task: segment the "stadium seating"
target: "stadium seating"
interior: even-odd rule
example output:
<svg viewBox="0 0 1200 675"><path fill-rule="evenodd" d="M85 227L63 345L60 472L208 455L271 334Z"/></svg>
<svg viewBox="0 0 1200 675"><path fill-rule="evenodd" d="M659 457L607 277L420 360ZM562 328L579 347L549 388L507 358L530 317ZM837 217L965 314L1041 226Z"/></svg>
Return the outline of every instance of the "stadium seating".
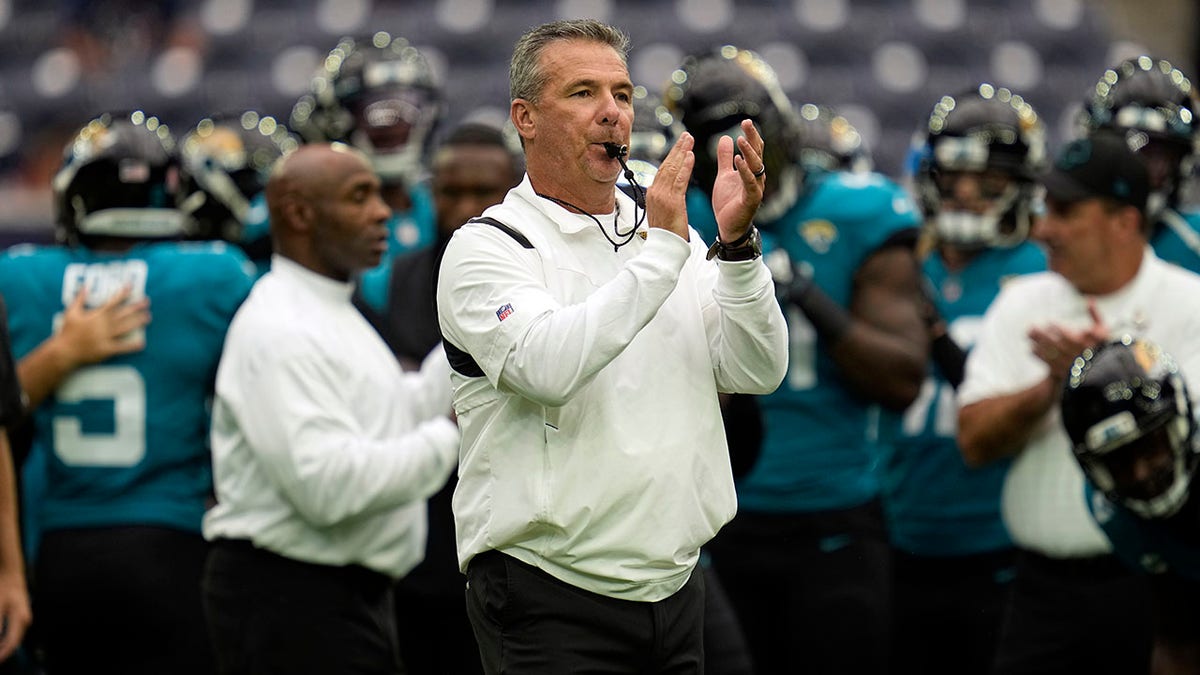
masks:
<svg viewBox="0 0 1200 675"><path fill-rule="evenodd" d="M631 66L639 83L659 87L671 70L670 58L728 43L777 55L782 81L793 100L819 102L856 111L879 170L899 176L909 137L939 96L987 79L1024 94L1046 119L1053 146L1069 129L1070 109L1108 63L1111 45L1094 4L1072 0L794 0L680 0L676 2L609 1L427 0L396 2L362 0L198 0L180 4L197 17L207 34L194 85L183 79L191 62L186 54L165 65L157 53L108 73L79 72L59 50L63 33L54 7L32 0L0 0L0 114L15 112L23 137L32 137L41 125L74 117L81 121L102 108L141 106L182 130L209 112L253 107L285 119L311 72L342 34L387 30L426 48L445 81L449 116L443 129L480 108L507 108L507 61L514 41L529 25L583 11L627 29L632 39ZM12 168L22 149L20 142L0 145L0 171ZM0 229L10 225L0 212Z"/></svg>

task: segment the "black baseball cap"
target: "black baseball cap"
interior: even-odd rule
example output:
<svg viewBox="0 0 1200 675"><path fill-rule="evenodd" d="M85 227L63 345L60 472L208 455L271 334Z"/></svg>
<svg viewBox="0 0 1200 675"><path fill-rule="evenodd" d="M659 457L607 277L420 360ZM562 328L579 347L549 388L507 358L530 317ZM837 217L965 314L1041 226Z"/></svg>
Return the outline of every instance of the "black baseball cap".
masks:
<svg viewBox="0 0 1200 675"><path fill-rule="evenodd" d="M1091 198L1109 198L1123 204L1131 205L1144 212L1149 192L1149 176L1143 162L1128 146L1123 136L1109 133L1096 133L1088 137L1071 141L1059 153L1052 168L1040 178L1048 197L1060 203L1069 204Z"/></svg>

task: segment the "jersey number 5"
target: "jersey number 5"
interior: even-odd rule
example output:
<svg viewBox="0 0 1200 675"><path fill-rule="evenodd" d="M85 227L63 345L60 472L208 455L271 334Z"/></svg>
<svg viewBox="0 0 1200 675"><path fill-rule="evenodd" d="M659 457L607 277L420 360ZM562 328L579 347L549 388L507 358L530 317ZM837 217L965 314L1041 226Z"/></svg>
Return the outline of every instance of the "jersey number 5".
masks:
<svg viewBox="0 0 1200 675"><path fill-rule="evenodd" d="M65 381L55 393L59 403L70 404L93 400L110 400L113 404L114 423L112 432L90 433L84 431L81 417L69 414L57 414L53 420L54 451L65 464L76 466L109 467L128 467L139 463L145 454L146 387L141 374L132 366L101 365L80 369Z"/></svg>

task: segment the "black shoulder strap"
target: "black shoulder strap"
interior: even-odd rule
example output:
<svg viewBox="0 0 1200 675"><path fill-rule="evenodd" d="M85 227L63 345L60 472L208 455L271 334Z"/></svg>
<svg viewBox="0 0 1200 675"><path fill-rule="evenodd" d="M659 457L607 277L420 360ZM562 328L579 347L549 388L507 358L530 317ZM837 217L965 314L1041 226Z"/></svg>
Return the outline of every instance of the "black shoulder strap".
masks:
<svg viewBox="0 0 1200 675"><path fill-rule="evenodd" d="M468 377L481 377L486 375L475 360L470 354L453 344L443 335L443 345L452 369L462 375ZM532 243L520 232L500 221L490 217L481 216L470 220L467 223L483 223L494 227L504 232L526 249L534 249Z"/></svg>
<svg viewBox="0 0 1200 675"><path fill-rule="evenodd" d="M463 350L454 345L443 337L443 346L451 367L454 371L466 377L476 378L486 375L471 355Z"/></svg>
<svg viewBox="0 0 1200 675"><path fill-rule="evenodd" d="M490 217L481 216L469 220L468 223L483 223L494 227L504 232L520 244L523 248L530 249L534 248L531 242L521 233L507 224Z"/></svg>

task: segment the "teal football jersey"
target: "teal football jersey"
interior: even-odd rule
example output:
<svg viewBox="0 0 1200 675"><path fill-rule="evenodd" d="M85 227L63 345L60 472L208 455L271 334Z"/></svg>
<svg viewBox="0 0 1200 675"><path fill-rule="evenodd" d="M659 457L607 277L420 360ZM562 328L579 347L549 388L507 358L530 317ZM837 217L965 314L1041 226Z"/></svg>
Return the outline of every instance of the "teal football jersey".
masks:
<svg viewBox="0 0 1200 675"><path fill-rule="evenodd" d="M86 289L88 307L98 306L127 285L133 298L150 297L151 322L144 329L145 349L75 370L34 412L35 444L25 472L27 503L35 530L141 524L164 526L199 533L202 516L212 492L211 463L208 447L209 411L216 370L227 326L254 282L252 267L238 249L221 242L173 243L142 243L123 253L103 253L81 248L17 246L0 255L0 292L10 299L10 324L14 353L19 360L56 331L63 311L81 289Z"/></svg>
<svg viewBox="0 0 1200 675"><path fill-rule="evenodd" d="M776 392L759 399L764 422L764 444L757 464L738 484L739 509L766 512L803 512L844 508L863 503L878 495L878 479L873 470L878 454L880 411L849 391L827 351L801 310L786 306L790 341L789 372ZM893 238L913 235L920 222L914 203L896 183L879 174L834 172L809 174L802 198L778 221L758 224L773 246L785 250L794 264L804 269L833 301L847 308L851 299L853 276L866 259Z"/></svg>
<svg viewBox="0 0 1200 675"><path fill-rule="evenodd" d="M1000 493L1010 460L997 461L980 468L967 468L957 445L957 406L954 389L933 363L917 398L904 414L898 433L887 448L882 465L883 496L890 538L897 548L916 555L943 556L976 554L1006 548L1012 545L1000 516ZM1046 268L1045 255L1037 245L1027 241L1015 247L983 250L961 272L950 272L939 255L931 254L923 263L925 279L936 308L948 325L950 336L965 350L974 343L984 314L1006 280L1018 275L1042 271Z"/></svg>
<svg viewBox="0 0 1200 675"><path fill-rule="evenodd" d="M1200 538L1195 525L1195 512L1191 504L1185 505L1180 513L1168 519L1143 519L1123 506L1109 501L1103 494L1095 490L1089 482L1085 482L1084 493L1090 512L1112 544L1114 553L1129 567L1150 574L1171 573L1194 582L1200 582Z"/></svg>
<svg viewBox="0 0 1200 675"><path fill-rule="evenodd" d="M1191 271L1200 273L1200 211L1176 211L1168 215L1156 225L1152 233L1150 243L1157 256L1167 262L1173 263ZM1170 224L1164 221L1170 219Z"/></svg>
<svg viewBox="0 0 1200 675"><path fill-rule="evenodd" d="M711 205L711 199L700 189L693 186L686 192L686 203L689 225L699 233L704 244L709 246L716 241L718 229Z"/></svg>

